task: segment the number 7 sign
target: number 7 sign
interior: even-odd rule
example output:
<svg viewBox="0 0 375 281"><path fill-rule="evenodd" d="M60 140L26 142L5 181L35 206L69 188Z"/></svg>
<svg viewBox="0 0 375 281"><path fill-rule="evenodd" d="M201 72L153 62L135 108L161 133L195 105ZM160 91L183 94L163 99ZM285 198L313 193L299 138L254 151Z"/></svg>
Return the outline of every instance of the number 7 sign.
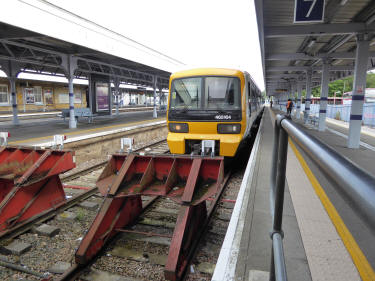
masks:
<svg viewBox="0 0 375 281"><path fill-rule="evenodd" d="M319 22L323 22L324 18L324 14L325 0L295 0L294 22L295 23Z"/></svg>

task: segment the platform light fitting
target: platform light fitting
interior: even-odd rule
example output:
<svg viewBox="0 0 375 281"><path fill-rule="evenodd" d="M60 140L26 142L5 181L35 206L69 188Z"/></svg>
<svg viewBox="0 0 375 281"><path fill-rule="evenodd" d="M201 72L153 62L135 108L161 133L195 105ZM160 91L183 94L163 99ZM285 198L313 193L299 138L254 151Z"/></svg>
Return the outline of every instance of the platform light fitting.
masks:
<svg viewBox="0 0 375 281"><path fill-rule="evenodd" d="M349 1L347 0L341 0L340 5L343 6Z"/></svg>
<svg viewBox="0 0 375 281"><path fill-rule="evenodd" d="M309 48L311 48L316 42L316 40L314 39L312 40L311 40L307 46Z"/></svg>
<svg viewBox="0 0 375 281"><path fill-rule="evenodd" d="M338 65L339 64L344 60L340 59L339 60L335 60L332 64L333 65Z"/></svg>

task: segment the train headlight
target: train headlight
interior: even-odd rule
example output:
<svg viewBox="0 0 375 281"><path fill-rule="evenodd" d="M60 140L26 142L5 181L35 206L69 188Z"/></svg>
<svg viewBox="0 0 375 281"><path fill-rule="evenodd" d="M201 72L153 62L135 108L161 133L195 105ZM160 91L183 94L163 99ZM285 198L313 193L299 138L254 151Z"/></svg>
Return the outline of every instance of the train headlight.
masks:
<svg viewBox="0 0 375 281"><path fill-rule="evenodd" d="M169 131L177 133L188 133L189 129L188 124L186 123L169 123Z"/></svg>
<svg viewBox="0 0 375 281"><path fill-rule="evenodd" d="M241 129L241 125L239 124L218 124L217 129L218 133L223 134L236 134L240 133Z"/></svg>

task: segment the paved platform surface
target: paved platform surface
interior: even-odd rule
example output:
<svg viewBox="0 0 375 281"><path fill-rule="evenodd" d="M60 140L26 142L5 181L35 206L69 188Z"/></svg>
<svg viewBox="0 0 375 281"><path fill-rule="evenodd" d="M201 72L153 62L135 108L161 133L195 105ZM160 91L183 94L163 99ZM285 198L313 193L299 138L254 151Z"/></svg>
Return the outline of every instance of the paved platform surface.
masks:
<svg viewBox="0 0 375 281"><path fill-rule="evenodd" d="M26 112L28 111L24 112L23 111L19 109L18 113L18 117L21 119L36 118L48 118L55 117L60 114L61 116L61 110L48 111L42 112L32 112L34 111ZM154 108L152 107L141 106L137 107L123 107L119 108L119 112L131 112L143 110L144 111L152 110ZM0 112L0 122L12 120L13 116L14 115L10 112L4 113L5 112ZM116 110L116 108L112 109L113 114L115 114Z"/></svg>
<svg viewBox="0 0 375 281"><path fill-rule="evenodd" d="M338 281L375 280L375 274L373 269L375 265L375 237L355 214L348 203L340 197L335 188L326 176L291 140L288 146L288 153L283 221L284 238L283 242L288 280ZM252 175L244 193L249 193L248 202L241 204L246 218L237 220L232 243L225 243L233 247L229 249L222 249L223 255L229 262L225 263L219 258L217 266L221 269L215 270L213 281L226 280L260 281L268 280L268 273L270 269L271 249L271 241L269 233L272 228L272 220L270 210L270 177L273 143L273 128L275 113L266 107L263 117L262 124L259 131L261 133ZM325 132L319 132L310 125L306 126L296 119L298 126L312 135L320 139L369 172L375 175L375 151L362 146L359 150L346 148L346 139L329 130ZM327 125L343 134L346 128L332 122ZM235 242L240 231L240 242ZM229 267L234 264L236 273ZM374 141L366 138L362 141ZM242 222L244 227L239 227ZM234 219L232 214L231 223Z"/></svg>
<svg viewBox="0 0 375 281"><path fill-rule="evenodd" d="M325 174L302 150L297 147L298 151L303 158L311 172L332 206L330 207L325 206L326 213L337 212L337 216L332 221L338 233L340 233L340 238L346 246L347 251L350 255L360 273L363 280L375 280L375 275L374 271L375 265L375 235L367 228L363 222L354 212L348 202L339 195L335 186ZM371 174L375 176L375 151L373 148L375 145L375 134L373 137L373 129L369 128L362 128L361 137L361 141L370 147L362 146L358 149L351 149L346 147L349 124L332 119L328 119L326 123L327 129L323 132L318 131L316 127L309 124L305 124L301 121L293 117L293 121L297 122L297 124L311 135L317 138ZM275 113L285 113L276 110Z"/></svg>
<svg viewBox="0 0 375 281"><path fill-rule="evenodd" d="M270 270L271 252L271 241L269 233L272 228L272 221L270 209L270 176L273 141L273 129L269 112L266 109L263 115L263 123L260 129L261 138L255 166L253 180L251 184L249 205L247 207L246 222L240 248L236 271L236 280L248 280L255 270L268 272ZM283 228L285 235L284 244L287 272L289 280L311 280L311 276L294 209L287 182L285 194L283 224Z"/></svg>
<svg viewBox="0 0 375 281"><path fill-rule="evenodd" d="M63 122L62 118L44 119L22 120L20 121L20 125L13 125L9 123L2 122L1 131L10 132L11 136L8 140L9 144L12 145L33 144L53 140L53 135L60 134L68 135L68 137L85 135L91 133L109 131L123 127L149 122L165 120L165 112L158 112L158 118L154 120L152 111L142 111L138 112L130 112L122 113L116 117L115 115L109 116L97 116L92 123L84 122L77 122L77 129L68 129L68 121Z"/></svg>

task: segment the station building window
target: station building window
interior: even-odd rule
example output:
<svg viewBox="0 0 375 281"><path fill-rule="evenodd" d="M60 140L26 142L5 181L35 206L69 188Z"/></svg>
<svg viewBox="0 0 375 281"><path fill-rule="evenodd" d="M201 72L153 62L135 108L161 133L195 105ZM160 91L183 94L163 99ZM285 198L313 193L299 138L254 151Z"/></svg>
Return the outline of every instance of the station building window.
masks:
<svg viewBox="0 0 375 281"><path fill-rule="evenodd" d="M58 103L63 104L69 104L69 94L67 93L60 93L58 96ZM82 94L80 90L74 90L74 104L81 104L82 102Z"/></svg>
<svg viewBox="0 0 375 281"><path fill-rule="evenodd" d="M8 105L9 103L9 99L8 86L6 85L0 85L0 105Z"/></svg>
<svg viewBox="0 0 375 281"><path fill-rule="evenodd" d="M37 87L29 88L25 88L24 91L25 103L28 104L43 104L42 92L42 88L38 86Z"/></svg>
<svg viewBox="0 0 375 281"><path fill-rule="evenodd" d="M81 104L82 102L82 95L81 91L77 90L79 91L75 91L74 94L74 103L77 104Z"/></svg>

